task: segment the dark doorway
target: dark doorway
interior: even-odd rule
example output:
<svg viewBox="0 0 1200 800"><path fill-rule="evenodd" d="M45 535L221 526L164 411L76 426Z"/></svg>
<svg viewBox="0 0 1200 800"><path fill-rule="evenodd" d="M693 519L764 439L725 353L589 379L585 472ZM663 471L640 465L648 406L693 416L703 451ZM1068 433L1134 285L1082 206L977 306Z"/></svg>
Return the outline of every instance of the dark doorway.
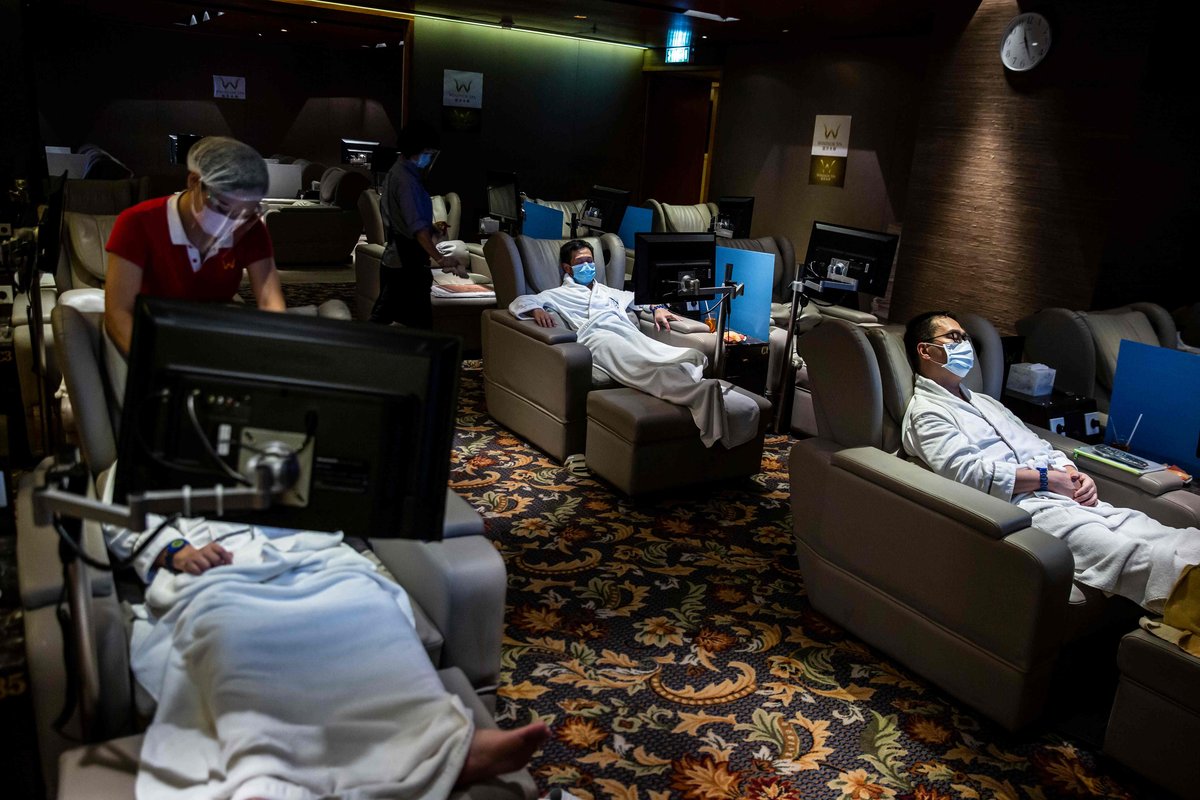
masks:
<svg viewBox="0 0 1200 800"><path fill-rule="evenodd" d="M691 204L703 201L706 188L707 165L713 110L714 84L711 78L703 77L650 74L647 85L646 127L642 187L643 198L674 204Z"/></svg>

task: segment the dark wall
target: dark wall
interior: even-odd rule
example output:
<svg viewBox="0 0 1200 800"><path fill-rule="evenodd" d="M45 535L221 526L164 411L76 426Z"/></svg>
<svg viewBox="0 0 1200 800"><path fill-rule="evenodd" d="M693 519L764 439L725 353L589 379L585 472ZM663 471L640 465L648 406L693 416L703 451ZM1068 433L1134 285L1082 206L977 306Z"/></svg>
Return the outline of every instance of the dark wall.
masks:
<svg viewBox="0 0 1200 800"><path fill-rule="evenodd" d="M1052 49L1045 63L1027 77L1007 77L998 60L998 45L1006 24L1020 10L1014 0L985 0L955 42L932 62L915 150L892 314L899 319L936 306L982 312L1008 333L1018 319L1048 305L1083 309L1146 298L1172 307L1197 298L1197 279L1187 235L1196 218L1195 110L1189 100L1193 73L1184 28L1164 4L1062 0L1039 4L1055 24Z"/></svg>
<svg viewBox="0 0 1200 800"><path fill-rule="evenodd" d="M534 197L555 200L580 199L594 183L636 191L641 167L643 104L642 50L421 19L414 23L409 106L410 119L422 119L441 125L443 69L483 73L483 104L479 131L443 130L442 153L428 181L433 192L455 191L463 198L465 231L473 231L483 199L484 173L488 168L517 171L521 190Z"/></svg>
<svg viewBox="0 0 1200 800"><path fill-rule="evenodd" d="M167 134L174 132L229 135L251 144L266 157L277 153L332 165L340 162L339 139L346 137L393 142L400 126L403 89L403 47L327 49L205 34L198 29L151 29L109 21L78 19L41 27L36 63L41 132L45 144L77 147L85 142L100 145L139 174L182 173L167 161ZM213 74L245 76L247 100L213 99Z"/></svg>
<svg viewBox="0 0 1200 800"><path fill-rule="evenodd" d="M752 235L781 235L792 239L799 259L803 259L814 219L875 230L894 229L904 221L906 196L928 41L924 36L897 39L812 40L788 49L777 48L767 53L760 47L740 47L729 50L722 80L710 199L723 195L755 195ZM808 185L815 115L850 115L852 120L844 188Z"/></svg>

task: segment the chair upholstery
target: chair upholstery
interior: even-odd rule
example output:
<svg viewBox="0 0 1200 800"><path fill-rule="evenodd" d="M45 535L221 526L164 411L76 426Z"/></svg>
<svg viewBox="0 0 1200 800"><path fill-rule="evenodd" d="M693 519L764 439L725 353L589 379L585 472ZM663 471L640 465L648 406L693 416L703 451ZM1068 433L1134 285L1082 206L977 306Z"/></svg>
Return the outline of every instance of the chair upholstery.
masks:
<svg viewBox="0 0 1200 800"><path fill-rule="evenodd" d="M364 231L367 243L381 246L386 244L387 234L381 212L379 192L372 188L368 188L361 193L358 203L358 208L364 224Z"/></svg>
<svg viewBox="0 0 1200 800"><path fill-rule="evenodd" d="M466 502L448 490L443 541L373 540L374 554L409 592L417 618L417 631L436 667L457 673L458 693L465 687L487 706L492 705L499 677L505 582L503 562L483 533L482 521ZM57 559L57 536L33 520L31 496L34 480L25 480L18 496L18 575L23 603L34 707L45 776L53 795L55 759L72 743L54 732L51 724L65 696L61 634L53 612L63 585ZM68 390L76 400L81 450L95 489L95 482L116 459L115 420L101 349L102 310L77 307L76 298L66 297L53 314L55 334L60 345ZM95 643L89 656L101 666L99 687L84 696L96 695L96 713L89 730L82 730L77 718L67 730L92 742L134 732L124 623L110 575L89 570L91 611L95 619ZM104 559L104 542L97 525L85 524L84 544L95 558ZM73 770L89 764L64 760L64 787L88 787ZM477 723L490 724L485 716L476 715ZM527 791L532 784L523 776L520 781Z"/></svg>
<svg viewBox="0 0 1200 800"><path fill-rule="evenodd" d="M590 350L577 342L575 333L561 326L545 329L528 320L516 320L506 308L518 296L539 292L562 284L559 253L563 240L540 240L498 233L489 237L484 252L495 281L497 308L483 313L482 325L484 381L487 406L491 417L560 461L573 454L584 452L587 426L587 393L594 388L614 385L600 374L593 375ZM596 279L606 286L623 286L625 250L621 240L611 233L585 239L593 249L597 268Z"/></svg>
<svg viewBox="0 0 1200 800"><path fill-rule="evenodd" d="M1180 341L1187 347L1200 348L1200 302L1187 306L1180 307L1172 315L1177 327Z"/></svg>
<svg viewBox="0 0 1200 800"><path fill-rule="evenodd" d="M652 231L657 232L702 232L710 230L712 219L719 211L716 203L700 203L689 205L674 205L662 203L652 199L646 202L653 214L653 222Z"/></svg>
<svg viewBox="0 0 1200 800"><path fill-rule="evenodd" d="M433 220L435 224L446 223L445 238L449 240L459 240L461 231L461 201L457 193L451 192L444 195L435 195L431 197L433 208Z"/></svg>
<svg viewBox="0 0 1200 800"><path fill-rule="evenodd" d="M1055 386L1057 390L1095 398L1099 412L1108 413L1120 340L1128 339L1145 344L1177 348L1177 334L1175 322L1162 306L1149 303L1134 303L1130 305L1104 311L1083 312L1051 307L1021 320L1016 325L1018 333L1025 337L1024 356L1027 361L1043 363L1055 369Z"/></svg>
<svg viewBox="0 0 1200 800"><path fill-rule="evenodd" d="M1194 754L1194 743L1200 740L1200 659L1140 628L1123 637L1116 655L1120 678L1109 719L1103 747L1104 753L1135 770L1179 797L1197 797L1200 774Z"/></svg>
<svg viewBox="0 0 1200 800"><path fill-rule="evenodd" d="M1030 516L1018 507L947 479L893 454L900 446L900 425L914 379L898 335L881 327L866 328L830 318L808 333L800 343L812 386L819 436L796 444L791 452L791 497L798 558L814 608L1006 727L1014 729L1032 720L1042 708L1060 647L1108 618L1137 611L1130 603L1072 584L1073 562L1065 543L1032 526ZM998 337L983 318L967 315L959 319L980 345L978 362L966 385L987 393L999 391ZM1104 498L1108 479L1096 478Z"/></svg>

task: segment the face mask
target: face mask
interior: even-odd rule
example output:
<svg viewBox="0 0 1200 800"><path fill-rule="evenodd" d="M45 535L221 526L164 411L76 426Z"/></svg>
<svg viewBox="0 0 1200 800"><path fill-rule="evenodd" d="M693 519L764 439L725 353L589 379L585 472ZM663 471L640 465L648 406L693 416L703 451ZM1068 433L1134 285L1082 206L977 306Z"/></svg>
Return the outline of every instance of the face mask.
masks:
<svg viewBox="0 0 1200 800"><path fill-rule="evenodd" d="M204 204L195 216L198 224L205 233L214 238L219 238L231 229L236 223L232 219L213 210Z"/></svg>
<svg viewBox="0 0 1200 800"><path fill-rule="evenodd" d="M948 361L942 366L950 372L960 378L964 378L970 371L974 364L974 354L972 344L968 341L962 342L953 342L942 345Z"/></svg>
<svg viewBox="0 0 1200 800"><path fill-rule="evenodd" d="M573 266L572 271L572 276L576 283L586 286L594 280L596 271L594 262L585 262Z"/></svg>

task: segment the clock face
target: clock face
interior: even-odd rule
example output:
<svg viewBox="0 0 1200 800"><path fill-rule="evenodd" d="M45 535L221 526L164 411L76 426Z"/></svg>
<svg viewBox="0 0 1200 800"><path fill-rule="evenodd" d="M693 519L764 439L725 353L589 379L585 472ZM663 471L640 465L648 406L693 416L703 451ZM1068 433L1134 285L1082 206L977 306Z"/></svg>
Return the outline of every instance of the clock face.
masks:
<svg viewBox="0 0 1200 800"><path fill-rule="evenodd" d="M1051 28L1047 19L1039 13L1024 13L1017 16L1009 23L1003 36L1000 53L1002 62L1007 69L1017 72L1024 72L1032 69L1042 62L1048 53L1051 45Z"/></svg>

